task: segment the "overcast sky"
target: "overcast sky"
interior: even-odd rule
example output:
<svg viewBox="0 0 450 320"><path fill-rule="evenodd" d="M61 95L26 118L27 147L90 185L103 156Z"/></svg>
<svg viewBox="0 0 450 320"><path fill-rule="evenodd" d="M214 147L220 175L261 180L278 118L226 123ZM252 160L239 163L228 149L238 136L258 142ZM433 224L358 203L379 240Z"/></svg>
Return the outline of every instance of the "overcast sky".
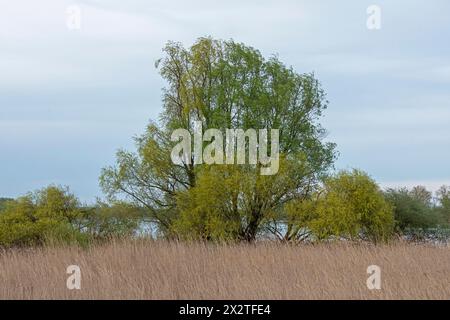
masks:
<svg viewBox="0 0 450 320"><path fill-rule="evenodd" d="M280 59L301 73L314 71L327 93L330 104L322 123L329 132L328 139L337 143L340 156L336 168L359 168L368 172L384 186L423 184L434 190L441 184L450 184L450 4L449 0L421 1L316 1L202 1L96 0L88 1L40 0L0 0L0 196L14 197L51 183L67 185L84 201L91 202L102 193L97 185L101 167L113 163L115 151L119 148L133 149L132 136L142 133L149 119L156 119L161 109L161 89L164 84L153 64L162 55L161 49L169 39L190 45L199 37L208 35L223 39L233 39L261 50L264 55L278 54ZM381 7L381 30L369 30L366 25L368 6L373 4ZM71 4L81 8L81 29L70 30L67 26L67 9Z"/></svg>

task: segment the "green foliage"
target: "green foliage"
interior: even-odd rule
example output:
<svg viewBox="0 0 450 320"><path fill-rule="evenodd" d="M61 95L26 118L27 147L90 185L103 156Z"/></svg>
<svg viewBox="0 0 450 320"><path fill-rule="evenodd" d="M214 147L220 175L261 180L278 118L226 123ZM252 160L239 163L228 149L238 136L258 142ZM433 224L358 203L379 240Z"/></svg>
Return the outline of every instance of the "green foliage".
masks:
<svg viewBox="0 0 450 320"><path fill-rule="evenodd" d="M309 169L306 163L301 161L301 157L291 157L281 156L279 172L275 175L260 175L259 171L250 166L220 165L203 166L198 175L196 186L178 194L178 207L180 211L179 216L175 223L174 228L176 232L184 237L214 240L239 240L252 241L272 219L278 219L284 203L289 201L298 196L305 183L304 178Z"/></svg>
<svg viewBox="0 0 450 320"><path fill-rule="evenodd" d="M77 224L82 231L94 239L107 239L133 236L137 230L142 217L142 210L139 208L130 204L119 202L114 203L111 205L99 202L95 207L82 209L83 213Z"/></svg>
<svg viewBox="0 0 450 320"><path fill-rule="evenodd" d="M150 124L145 134L136 139L137 153L118 151L116 165L104 169L100 178L101 187L111 201L123 196L146 209L148 214L167 237L185 235L192 229L191 237L212 238L243 238L249 241L254 240L265 221L287 201L312 191L322 175L330 169L335 158L334 144L322 142L325 131L317 121L327 106L324 92L314 74L300 74L286 66L275 57L265 59L258 50L233 41L221 41L201 37L194 45L187 49L178 43L169 42L164 49L165 57L157 63L162 76L169 84L164 90L163 109L161 125ZM258 178L259 168L250 166L235 168L207 169L204 164L196 166L192 164L176 165L169 159L173 144L170 140L172 130L182 128L194 133L193 121L201 121L203 129L216 128L223 131L227 129L280 129L280 150L286 160L279 170L291 173L292 179L282 180L290 177L279 173L276 177ZM240 174L240 183L235 186L233 177ZM237 189L226 191L230 184ZM203 203L215 204L211 209ZM209 192L215 200L205 197ZM221 197L217 190L224 191ZM236 207L228 210L229 204Z"/></svg>
<svg viewBox="0 0 450 320"><path fill-rule="evenodd" d="M100 185L110 201L115 202L117 195L123 195L137 206L145 208L149 219L158 225L162 233L168 234L176 213L176 192L190 187L193 183L193 170L173 165L170 156L172 146L169 137L165 134L154 124L150 124L145 134L136 139L137 149L137 154L130 153L122 150L117 153L117 163L115 167L108 167L103 169L100 179Z"/></svg>
<svg viewBox="0 0 450 320"><path fill-rule="evenodd" d="M328 239L332 237L355 239L362 238L374 241L386 240L391 236L393 227L393 214L391 206L386 202L377 184L366 173L356 170L350 172L346 171L340 172L334 176L325 179L323 188L308 200L289 203L286 208L290 220L296 222L297 228L307 229L318 239Z"/></svg>
<svg viewBox="0 0 450 320"><path fill-rule="evenodd" d="M448 186L442 186L437 192L437 198L439 205L437 209L437 211L441 218L443 224L448 228L450 228L450 187Z"/></svg>
<svg viewBox="0 0 450 320"><path fill-rule="evenodd" d="M439 216L438 209L433 207L431 200L431 194L426 191L423 187L416 187L410 191L406 188L398 189L399 190L391 189L387 190L385 194L386 199L390 202L394 209L396 228L398 231L403 232L409 229L424 229L434 227L440 224L441 220ZM417 190L423 190L420 192Z"/></svg>
<svg viewBox="0 0 450 320"><path fill-rule="evenodd" d="M131 236L135 234L142 219L142 213L141 209L133 205L120 202L116 202L111 205L100 203L92 207L83 207L75 196L66 188L51 186L11 201L7 202L4 209L0 215L0 246L28 246L33 245L70 243L85 245L95 240Z"/></svg>
<svg viewBox="0 0 450 320"><path fill-rule="evenodd" d="M48 240L54 238L72 240L78 237L75 231L71 228L71 223L80 215L78 200L66 189L54 186L49 187L29 194L14 201L9 201L0 217L0 245L5 246L14 246L42 244Z"/></svg>
<svg viewBox="0 0 450 320"><path fill-rule="evenodd" d="M0 198L0 214L1 212L1 211L5 209L7 202L13 201L13 199L7 198Z"/></svg>
<svg viewBox="0 0 450 320"><path fill-rule="evenodd" d="M243 172L235 166L214 166L206 167L198 177L196 186L188 190L178 194L178 207L180 211L180 215L174 224L174 231L182 237L189 239L218 240L232 240L237 239L242 230L240 221L243 215L243 199L239 199L239 195L245 192L247 179L241 179Z"/></svg>

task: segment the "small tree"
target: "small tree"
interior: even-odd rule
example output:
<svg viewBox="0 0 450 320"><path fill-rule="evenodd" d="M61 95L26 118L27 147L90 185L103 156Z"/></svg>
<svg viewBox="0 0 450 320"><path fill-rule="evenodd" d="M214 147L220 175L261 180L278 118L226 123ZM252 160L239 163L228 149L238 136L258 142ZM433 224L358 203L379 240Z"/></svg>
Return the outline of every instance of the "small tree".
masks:
<svg viewBox="0 0 450 320"><path fill-rule="evenodd" d="M375 241L386 240L391 236L393 228L393 214L391 206L386 202L377 184L365 172L354 170L350 172L344 171L325 179L323 188L314 195L307 201L289 203L287 209L291 221L295 222L298 229L306 229L318 239L328 239L332 237L354 239L361 238Z"/></svg>
<svg viewBox="0 0 450 320"><path fill-rule="evenodd" d="M437 209L433 207L429 193L423 188L416 187L411 190L405 188L397 189L388 189L385 194L387 200L394 208L395 224L397 232L405 232L406 230L417 229L422 230L439 225L440 220ZM422 191L418 193L419 188Z"/></svg>
<svg viewBox="0 0 450 320"><path fill-rule="evenodd" d="M41 244L50 239L54 239L66 241L76 241L81 240L82 236L79 232L72 227L72 223L80 216L79 206L79 202L75 196L70 193L68 189L54 186L51 186L44 189L29 194L14 201L8 202L0 217L0 245L8 246L23 245Z"/></svg>

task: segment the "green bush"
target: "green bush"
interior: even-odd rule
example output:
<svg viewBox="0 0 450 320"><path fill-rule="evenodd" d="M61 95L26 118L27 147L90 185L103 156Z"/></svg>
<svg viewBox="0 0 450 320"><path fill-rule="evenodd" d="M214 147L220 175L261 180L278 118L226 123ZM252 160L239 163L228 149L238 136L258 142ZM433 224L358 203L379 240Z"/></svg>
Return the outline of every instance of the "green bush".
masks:
<svg viewBox="0 0 450 320"><path fill-rule="evenodd" d="M360 239L368 239L374 241L387 240L392 235L393 227L393 213L392 208L385 200L377 184L364 172L357 170L350 171L344 171L325 179L323 188L307 201L300 201L289 204L286 208L291 221L297 221L299 227L309 230L317 239L321 240L333 238Z"/></svg>
<svg viewBox="0 0 450 320"><path fill-rule="evenodd" d="M51 186L46 188L22 197L14 201L8 201L5 206L0 217L0 246L7 246L40 245L56 236L61 240L72 240L80 236L71 224L80 214L78 200L67 189L55 186ZM69 239L66 235L70 233L73 236ZM63 232L66 236L62 237Z"/></svg>
<svg viewBox="0 0 450 320"><path fill-rule="evenodd" d="M111 205L99 202L96 206L89 208L84 208L82 218L79 218L78 225L81 230L95 239L104 239L126 237L132 236L136 233L143 216L142 210L138 207L122 202L116 202Z"/></svg>
<svg viewBox="0 0 450 320"><path fill-rule="evenodd" d="M385 194L387 201L394 207L395 227L398 232L405 232L406 230L419 229L425 229L438 226L442 221L441 217L440 217L438 208L434 207L430 197L418 196L417 192L418 188L417 187L410 191L406 188L398 189L388 189Z"/></svg>
<svg viewBox="0 0 450 320"><path fill-rule="evenodd" d="M106 239L117 237L133 236L136 231L142 218L141 209L131 205L119 202L109 205L100 203L92 207L83 207L75 196L66 188L51 186L14 200L5 201L3 209L0 214L0 246L8 247L15 246L28 246L48 244L78 244L84 246L95 240Z"/></svg>

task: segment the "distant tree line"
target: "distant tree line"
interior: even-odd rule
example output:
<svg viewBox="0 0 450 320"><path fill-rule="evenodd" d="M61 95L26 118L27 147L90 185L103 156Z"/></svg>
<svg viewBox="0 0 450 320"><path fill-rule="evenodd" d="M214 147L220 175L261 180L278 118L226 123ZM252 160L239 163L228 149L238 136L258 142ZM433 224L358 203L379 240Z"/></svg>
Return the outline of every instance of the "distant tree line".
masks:
<svg viewBox="0 0 450 320"><path fill-rule="evenodd" d="M397 233L404 234L413 239L429 237L446 238L450 237L449 226L450 228L450 188L447 186L443 186L434 193L429 191L423 186L417 186L410 189L405 188L395 189L388 189L385 193L385 197L392 206L394 211L394 217L396 222L395 227Z"/></svg>
<svg viewBox="0 0 450 320"><path fill-rule="evenodd" d="M325 141L326 131L318 122L329 103L319 82L312 73L299 74L285 65L275 56L265 59L258 50L240 43L201 37L192 47L186 48L179 43L169 42L164 49L165 56L155 64L168 85L163 91L163 111L159 122L151 122L144 134L135 139L137 152L118 150L115 165L102 169L100 184L107 198L106 203L85 206L66 188L51 186L16 199L0 201L0 246L34 245L60 241L87 244L92 241L104 241L110 238L140 236L145 232L148 236L174 239L210 241L255 241L261 238L270 238L288 242L311 241L325 241L334 239L365 240L374 242L387 241L397 234L414 234L415 239L427 232L449 229L449 188L443 186L434 196L423 187L382 191L370 176L359 170L333 172L333 164L337 156L334 143ZM208 164L194 165L194 158L181 163L173 163L170 156L174 146L171 135L175 129L183 129L193 135L199 122L203 129L214 128L224 133L226 129L279 129L279 171L274 175L260 175L261 164ZM207 146L214 141L204 141L201 150L208 150Z"/></svg>
<svg viewBox="0 0 450 320"><path fill-rule="evenodd" d="M340 172L325 178L320 188L307 199L290 202L285 207L285 215L281 212L274 212L262 221L256 238L295 242L306 241L320 241L334 239L363 240L376 242L389 240L396 236L401 236L411 240L418 240L427 238L445 240L450 237L450 187L443 186L434 195L422 186L411 188L389 189L383 192L367 174L357 170ZM111 204L99 203L89 206L83 205L67 188L51 186L16 199L0 199L0 247L24 246L52 244L71 244L87 245L93 242L107 241L114 238L146 237L194 240L229 241L239 241L239 230L242 226L226 217L220 202L221 194L219 189L207 189L208 185L202 186L205 190L195 189L197 207L181 206L184 213L174 220L169 232L159 229L154 232L147 232L146 228L155 223L145 208L131 203L117 202Z"/></svg>

